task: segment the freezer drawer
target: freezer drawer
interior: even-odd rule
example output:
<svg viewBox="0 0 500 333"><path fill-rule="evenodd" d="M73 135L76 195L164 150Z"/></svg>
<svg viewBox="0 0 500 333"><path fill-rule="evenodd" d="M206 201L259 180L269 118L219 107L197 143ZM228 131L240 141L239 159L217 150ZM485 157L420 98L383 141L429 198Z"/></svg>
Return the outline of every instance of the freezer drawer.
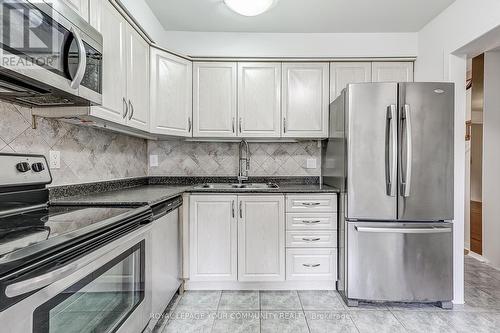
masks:
<svg viewBox="0 0 500 333"><path fill-rule="evenodd" d="M347 227L347 254L347 286L346 295L347 299L362 300L413 302L428 302L451 301L453 297L452 262L452 251L453 247L451 223L395 223L373 222L348 222Z"/></svg>

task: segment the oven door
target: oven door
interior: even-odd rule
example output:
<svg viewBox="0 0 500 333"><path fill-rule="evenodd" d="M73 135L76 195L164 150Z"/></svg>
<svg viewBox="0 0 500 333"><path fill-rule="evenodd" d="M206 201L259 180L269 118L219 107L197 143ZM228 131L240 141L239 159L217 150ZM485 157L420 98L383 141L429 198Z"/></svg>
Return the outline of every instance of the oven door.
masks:
<svg viewBox="0 0 500 333"><path fill-rule="evenodd" d="M11 307L0 313L0 321L7 331L23 333L82 332L140 332L147 326L151 311L151 283L150 278L151 266L149 262L151 251L151 226L147 225L89 254L73 264L77 266L79 261L90 263L68 276L51 284Z"/></svg>

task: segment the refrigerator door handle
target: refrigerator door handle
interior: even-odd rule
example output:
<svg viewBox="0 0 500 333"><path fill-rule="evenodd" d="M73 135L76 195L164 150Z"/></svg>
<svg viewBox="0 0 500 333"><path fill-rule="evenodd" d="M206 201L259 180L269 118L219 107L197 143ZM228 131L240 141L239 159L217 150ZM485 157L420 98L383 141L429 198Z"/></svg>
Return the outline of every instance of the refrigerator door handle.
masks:
<svg viewBox="0 0 500 333"><path fill-rule="evenodd" d="M448 233L452 232L452 228L446 227L441 227L419 228L409 228L399 227L395 228L383 227L367 227L355 226L355 230L359 232L374 233L392 233L415 234L423 234L444 233Z"/></svg>
<svg viewBox="0 0 500 333"><path fill-rule="evenodd" d="M396 194L395 187L395 183L393 178L394 174L394 170L396 170L397 166L397 132L394 126L394 122L396 119L396 105L390 105L387 107L386 120L387 118L386 131L386 192L388 196L394 197Z"/></svg>
<svg viewBox="0 0 500 333"><path fill-rule="evenodd" d="M405 170L402 174L401 187L401 193L403 197L410 197L411 185L412 161L412 131L411 118L410 107L408 104L404 104L402 112L402 122L404 126L403 130L405 134L406 143Z"/></svg>

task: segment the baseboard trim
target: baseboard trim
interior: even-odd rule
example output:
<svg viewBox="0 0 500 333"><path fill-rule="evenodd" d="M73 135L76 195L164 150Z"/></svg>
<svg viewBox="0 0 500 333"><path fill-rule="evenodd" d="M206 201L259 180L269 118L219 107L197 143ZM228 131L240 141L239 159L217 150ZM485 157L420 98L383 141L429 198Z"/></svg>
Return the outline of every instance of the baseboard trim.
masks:
<svg viewBox="0 0 500 333"><path fill-rule="evenodd" d="M489 264L489 261L481 255L469 250L468 256L469 256L484 263Z"/></svg>
<svg viewBox="0 0 500 333"><path fill-rule="evenodd" d="M336 290L336 282L332 280L330 281L292 281L270 282L241 282L235 281L213 282L189 281L185 281L185 289L188 290Z"/></svg>

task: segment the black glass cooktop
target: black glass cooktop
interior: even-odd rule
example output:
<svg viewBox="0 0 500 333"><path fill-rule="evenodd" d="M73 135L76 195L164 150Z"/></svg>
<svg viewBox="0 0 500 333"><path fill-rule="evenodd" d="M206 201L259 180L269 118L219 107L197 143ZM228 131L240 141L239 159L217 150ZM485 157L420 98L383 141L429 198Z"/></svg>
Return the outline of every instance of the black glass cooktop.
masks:
<svg viewBox="0 0 500 333"><path fill-rule="evenodd" d="M52 207L21 213L0 218L0 258L10 253L20 249L26 248L55 237L65 235L77 230L83 229L97 223L117 217L134 209L128 207L124 208L112 207L52 206Z"/></svg>

